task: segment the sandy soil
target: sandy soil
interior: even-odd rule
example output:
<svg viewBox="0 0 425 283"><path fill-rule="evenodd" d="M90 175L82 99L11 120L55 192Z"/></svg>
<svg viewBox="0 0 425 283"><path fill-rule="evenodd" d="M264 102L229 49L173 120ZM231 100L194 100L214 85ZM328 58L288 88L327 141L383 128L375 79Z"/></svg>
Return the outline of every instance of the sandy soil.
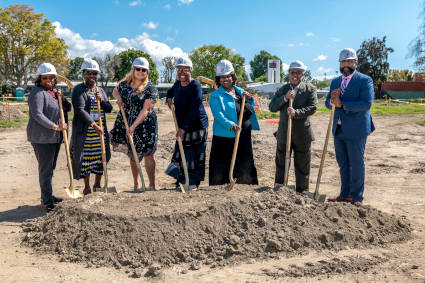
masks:
<svg viewBox="0 0 425 283"><path fill-rule="evenodd" d="M37 177L37 165L31 145L26 141L25 128L0 131L0 230L2 237L0 244L0 282L41 282L47 279L54 282L78 282L89 281L106 282L147 281L260 282L270 281L295 282L314 282L318 280L329 282L368 282L425 282L425 199L424 195L425 173L425 128L414 123L425 119L425 115L374 117L377 129L368 140L366 155L366 177L365 204L396 217L406 217L411 224L412 231L410 241L382 246L372 246L359 248L349 247L338 250L312 250L302 254L286 257L252 259L229 265L211 267L203 265L192 268L176 265L161 271L161 276L154 278L133 278L131 274L115 268L62 261L58 256L40 252L22 245L21 241L25 234L20 227L23 221L45 215L39 208L40 195ZM261 122L262 131L253 133L255 159L261 186L273 186L275 141L272 134L277 126ZM160 141L157 154L157 185L161 188L171 188L174 181L163 173L171 157L174 131L170 114L162 106L159 114L160 128ZM133 186L127 156L115 152L109 166L110 184L116 186L119 191L127 191ZM314 189L328 119L327 115L315 115L312 120L316 138L313 146L311 184L310 191ZM339 190L339 176L331 141L321 184L321 192L333 197ZM62 187L69 185L64 148L62 148L53 182L55 195L66 197ZM294 183L293 171L288 182ZM82 189L82 182L77 182L78 187Z"/></svg>

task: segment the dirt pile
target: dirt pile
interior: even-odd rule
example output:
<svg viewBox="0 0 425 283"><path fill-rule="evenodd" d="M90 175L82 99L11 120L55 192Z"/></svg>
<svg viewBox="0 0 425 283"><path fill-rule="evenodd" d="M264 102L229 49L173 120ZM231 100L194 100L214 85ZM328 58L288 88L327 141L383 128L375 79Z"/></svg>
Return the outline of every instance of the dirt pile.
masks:
<svg viewBox="0 0 425 283"><path fill-rule="evenodd" d="M305 254L310 250L340 250L346 248L363 248L404 241L410 238L410 225L405 219L384 213L368 206L359 207L343 203L318 203L286 189L276 192L269 188L237 185L233 191L225 192L222 188L208 187L189 194L183 194L172 191L149 192L142 194L123 193L106 195L97 193L76 201L66 201L59 206L55 212L23 224L24 237L22 243L37 250L59 255L60 261L84 262L89 266L113 266L119 269L131 269L139 275L150 266L148 274L155 270L176 264L186 264L191 269L199 269L202 264L215 267L254 259L288 257L300 254ZM283 273L292 273L286 269Z"/></svg>

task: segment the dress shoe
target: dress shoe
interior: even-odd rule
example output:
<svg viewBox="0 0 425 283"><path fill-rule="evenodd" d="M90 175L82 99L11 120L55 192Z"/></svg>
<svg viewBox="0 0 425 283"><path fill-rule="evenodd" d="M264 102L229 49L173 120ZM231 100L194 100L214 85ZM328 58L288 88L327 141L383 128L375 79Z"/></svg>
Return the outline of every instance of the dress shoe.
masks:
<svg viewBox="0 0 425 283"><path fill-rule="evenodd" d="M352 202L352 199L350 198L346 198L339 196L338 197L332 198L328 198L327 201L330 202Z"/></svg>
<svg viewBox="0 0 425 283"><path fill-rule="evenodd" d="M54 210L55 208L55 206L53 202L48 202L44 204L44 206L46 210L47 214L48 213Z"/></svg>
<svg viewBox="0 0 425 283"><path fill-rule="evenodd" d="M59 203L63 201L63 199L59 197L53 196L52 195L53 203Z"/></svg>

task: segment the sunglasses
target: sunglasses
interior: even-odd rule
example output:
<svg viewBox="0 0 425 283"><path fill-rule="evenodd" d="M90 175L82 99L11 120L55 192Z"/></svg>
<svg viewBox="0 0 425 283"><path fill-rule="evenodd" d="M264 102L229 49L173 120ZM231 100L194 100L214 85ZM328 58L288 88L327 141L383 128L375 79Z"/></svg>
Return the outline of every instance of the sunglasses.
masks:
<svg viewBox="0 0 425 283"><path fill-rule="evenodd" d="M41 80L54 80L55 78L55 76L53 76L45 77L41 76Z"/></svg>
<svg viewBox="0 0 425 283"><path fill-rule="evenodd" d="M98 72L94 71L89 72L91 71L86 71L85 74L89 76L92 75L97 76L98 74Z"/></svg>
<svg viewBox="0 0 425 283"><path fill-rule="evenodd" d="M146 69L135 67L134 69L138 72L142 71L143 72L148 72L148 70Z"/></svg>

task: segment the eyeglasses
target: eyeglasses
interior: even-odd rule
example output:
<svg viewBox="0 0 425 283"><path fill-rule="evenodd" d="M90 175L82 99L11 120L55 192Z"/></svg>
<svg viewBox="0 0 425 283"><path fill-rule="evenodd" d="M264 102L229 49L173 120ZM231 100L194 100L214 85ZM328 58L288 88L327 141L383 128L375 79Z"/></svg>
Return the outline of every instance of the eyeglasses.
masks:
<svg viewBox="0 0 425 283"><path fill-rule="evenodd" d="M41 76L41 80L53 80L57 77L54 76L51 76L45 77Z"/></svg>
<svg viewBox="0 0 425 283"><path fill-rule="evenodd" d="M99 73L95 71L89 72L91 71L86 71L85 74L89 76L92 75L97 76L98 74Z"/></svg>
<svg viewBox="0 0 425 283"><path fill-rule="evenodd" d="M294 75L300 76L304 73L300 71L292 71L290 72L289 73L289 74Z"/></svg>
<svg viewBox="0 0 425 283"><path fill-rule="evenodd" d="M136 67L134 69L138 72L143 71L141 72L146 72L149 70L145 69Z"/></svg>

